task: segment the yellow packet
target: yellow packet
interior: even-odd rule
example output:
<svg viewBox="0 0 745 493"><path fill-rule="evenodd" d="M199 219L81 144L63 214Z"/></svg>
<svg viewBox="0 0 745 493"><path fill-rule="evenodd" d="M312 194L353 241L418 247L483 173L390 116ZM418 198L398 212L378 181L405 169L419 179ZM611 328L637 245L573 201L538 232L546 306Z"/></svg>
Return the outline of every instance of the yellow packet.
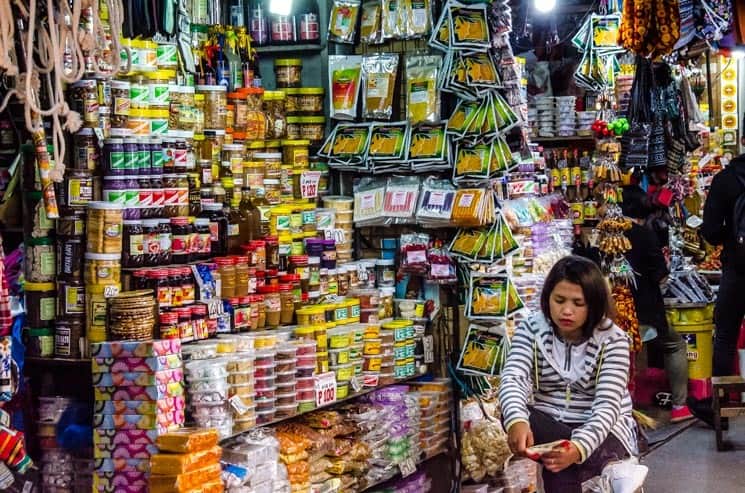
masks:
<svg viewBox="0 0 745 493"><path fill-rule="evenodd" d="M360 11L360 0L334 0L331 11L329 25L329 40L341 43L353 44L357 22Z"/></svg>
<svg viewBox="0 0 745 493"><path fill-rule="evenodd" d="M437 85L441 62L441 57L429 55L425 56L408 57L406 69L406 88L407 118L413 124L428 122L437 123L440 117L440 99Z"/></svg>

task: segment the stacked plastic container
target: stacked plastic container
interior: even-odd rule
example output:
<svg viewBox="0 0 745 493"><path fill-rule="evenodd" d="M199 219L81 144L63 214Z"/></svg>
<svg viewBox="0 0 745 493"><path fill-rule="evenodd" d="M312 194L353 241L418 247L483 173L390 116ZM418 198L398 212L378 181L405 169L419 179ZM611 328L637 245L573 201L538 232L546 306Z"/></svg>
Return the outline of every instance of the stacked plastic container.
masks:
<svg viewBox="0 0 745 493"><path fill-rule="evenodd" d="M72 491L74 479L74 470L73 459L70 453L60 447L57 441L57 424L62 414L74 403L71 399L60 397L39 397L39 419L37 431L41 449L41 455L40 466L42 483L45 491L55 492Z"/></svg>
<svg viewBox="0 0 745 493"><path fill-rule="evenodd" d="M279 478L279 444L277 439L262 429L257 429L241 436L224 445L222 461L224 466L223 477L227 493L260 493L289 492L290 488L286 478Z"/></svg>
<svg viewBox="0 0 745 493"><path fill-rule="evenodd" d="M255 351L255 383L256 421L259 425L268 423L274 420L276 416L276 399L277 391L275 370L276 366L276 350L273 348L262 348Z"/></svg>
<svg viewBox="0 0 745 493"><path fill-rule="evenodd" d="M275 419L286 418L296 415L298 411L298 406L296 390L297 355L298 349L294 344L288 343L284 343L276 347L275 362L275 384L276 388L275 401Z"/></svg>
<svg viewBox="0 0 745 493"><path fill-rule="evenodd" d="M452 395L450 379L437 379L430 382L413 382L410 387L417 393L419 401L421 417L420 428L420 442L422 451L425 457L429 458L443 451L449 443L451 428L451 419Z"/></svg>
<svg viewBox="0 0 745 493"><path fill-rule="evenodd" d="M230 340L219 339L214 342L199 342L184 347L185 373L190 420L197 426L216 429L221 437L231 436L233 424L232 415L228 403L228 390L227 375L228 357L222 355L232 355L235 351L235 342L232 337Z"/></svg>
<svg viewBox="0 0 745 493"><path fill-rule="evenodd" d="M298 407L298 412L304 413L315 409L315 384L313 375L317 367L317 344L315 340L302 340L295 342L297 359L296 368L295 390Z"/></svg>
<svg viewBox="0 0 745 493"><path fill-rule="evenodd" d="M142 491L146 488L150 456L156 451L155 440L160 435L177 429L184 424L184 391L180 340L158 340L152 341L94 342L91 347L94 394L93 439L95 463L94 490L103 493Z"/></svg>

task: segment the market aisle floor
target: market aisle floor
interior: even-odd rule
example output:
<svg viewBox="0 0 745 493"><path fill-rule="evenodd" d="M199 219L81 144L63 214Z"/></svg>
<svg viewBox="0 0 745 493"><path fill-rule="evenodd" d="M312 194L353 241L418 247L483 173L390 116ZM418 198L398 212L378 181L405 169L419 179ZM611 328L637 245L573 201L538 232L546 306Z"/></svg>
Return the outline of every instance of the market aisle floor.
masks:
<svg viewBox="0 0 745 493"><path fill-rule="evenodd" d="M723 452L716 452L714 431L702 425L696 424L668 442L653 451L645 457L644 462L650 470L644 493L703 493L709 491L742 491L745 483L745 418L730 419L730 431L725 434L725 439L730 438L735 445L735 450Z"/></svg>

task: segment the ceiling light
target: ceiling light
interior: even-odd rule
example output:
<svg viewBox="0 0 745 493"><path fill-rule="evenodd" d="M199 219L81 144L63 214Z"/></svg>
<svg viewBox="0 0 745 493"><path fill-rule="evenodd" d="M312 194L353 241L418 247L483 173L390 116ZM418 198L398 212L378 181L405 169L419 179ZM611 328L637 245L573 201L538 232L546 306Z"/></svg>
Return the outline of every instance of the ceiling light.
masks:
<svg viewBox="0 0 745 493"><path fill-rule="evenodd" d="M556 0L534 0L534 6L537 11L541 13L549 13L555 8L556 4Z"/></svg>

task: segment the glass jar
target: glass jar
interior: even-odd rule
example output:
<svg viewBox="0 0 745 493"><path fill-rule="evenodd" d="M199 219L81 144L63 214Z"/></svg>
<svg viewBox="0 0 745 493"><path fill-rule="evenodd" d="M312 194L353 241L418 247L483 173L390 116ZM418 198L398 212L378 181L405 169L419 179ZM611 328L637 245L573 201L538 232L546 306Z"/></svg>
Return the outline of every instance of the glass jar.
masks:
<svg viewBox="0 0 745 493"><path fill-rule="evenodd" d="M226 134L234 134L235 114L235 106L232 104L226 104L226 122L225 126Z"/></svg>
<svg viewBox="0 0 745 493"><path fill-rule="evenodd" d="M194 101L195 99L194 108L194 126L193 128L195 135L199 134L203 134L205 127L205 98L204 94L195 94Z"/></svg>
<svg viewBox="0 0 745 493"><path fill-rule="evenodd" d="M328 276L327 280L328 284L328 294L335 296L339 295L338 294L338 276L337 269L328 269Z"/></svg>
<svg viewBox="0 0 745 493"><path fill-rule="evenodd" d="M320 257L308 257L308 282L309 292L318 292L320 284Z"/></svg>
<svg viewBox="0 0 745 493"><path fill-rule="evenodd" d="M194 114L195 100L195 88L190 86L172 85L169 88L170 103L169 106L169 128L173 129L188 130L194 130L195 118Z"/></svg>
<svg viewBox="0 0 745 493"><path fill-rule="evenodd" d="M96 80L90 79L85 79L76 82L70 86L69 92L70 104L71 109L79 113L85 126L90 127L95 127L98 121L98 115L99 105Z"/></svg>
<svg viewBox="0 0 745 493"><path fill-rule="evenodd" d="M120 284L121 276L121 254L105 254L86 252L85 257L84 280L87 285L94 285L103 286Z"/></svg>
<svg viewBox="0 0 745 493"><path fill-rule="evenodd" d="M275 179L279 180L281 177L282 153L257 153L255 156L255 161L263 163L263 174L265 179Z"/></svg>
<svg viewBox="0 0 745 493"><path fill-rule="evenodd" d="M204 124L206 129L224 129L226 124L227 87L220 85L200 85L196 87L196 93L204 95Z"/></svg>
<svg viewBox="0 0 745 493"><path fill-rule="evenodd" d="M307 255L291 255L289 259L289 271L290 273L298 276L300 284L301 291L307 293L309 290L309 280L308 257Z"/></svg>
<svg viewBox="0 0 745 493"><path fill-rule="evenodd" d="M172 263L173 247L173 234L171 226L170 219L162 218L158 220L159 224L158 230L160 247L160 265L167 265Z"/></svg>
<svg viewBox="0 0 745 493"><path fill-rule="evenodd" d="M193 228L189 222L188 217L171 217L172 239L172 262L178 264L187 263L191 260L190 256L191 248L191 243Z"/></svg>
<svg viewBox="0 0 745 493"><path fill-rule="evenodd" d="M265 241L261 240L254 240L249 243L249 251L251 255L251 265L255 266L259 271L264 271L266 268L266 246Z"/></svg>
<svg viewBox="0 0 745 493"><path fill-rule="evenodd" d="M288 116L287 119L286 138L289 140L297 140L301 139L301 116Z"/></svg>
<svg viewBox="0 0 745 493"><path fill-rule="evenodd" d="M303 115L314 116L323 115L324 109L323 103L324 101L324 89L320 87L313 88L309 87L301 88L299 90L298 112Z"/></svg>
<svg viewBox="0 0 745 493"><path fill-rule="evenodd" d="M264 90L260 88L246 88L245 92L247 108L246 113L246 122L245 139L249 141L264 140L266 137L266 128L267 118L263 108Z"/></svg>
<svg viewBox="0 0 745 493"><path fill-rule="evenodd" d="M170 267L167 269L172 295L172 307L181 306L183 303L182 280L181 271L180 267L176 266L174 267Z"/></svg>
<svg viewBox="0 0 745 493"><path fill-rule="evenodd" d="M212 204L205 204L204 209L199 217L208 218L210 222L210 251L212 256L223 256L227 254L228 230L228 222L227 218L223 212L223 207L221 203L216 203Z"/></svg>
<svg viewBox="0 0 745 493"><path fill-rule="evenodd" d="M163 258L161 254L160 229L160 219L147 219L142 221L142 233L143 237L142 241L143 251L143 265L151 267L154 266L163 265Z"/></svg>
<svg viewBox="0 0 745 493"><path fill-rule="evenodd" d="M350 283L348 270L346 266L344 265L338 267L337 271L338 285L338 296L346 296L349 291L350 287Z"/></svg>
<svg viewBox="0 0 745 493"><path fill-rule="evenodd" d="M125 175L124 141L122 138L112 137L104 140L103 158L103 171L104 175L116 176Z"/></svg>
<svg viewBox="0 0 745 493"><path fill-rule="evenodd" d="M131 105L130 93L131 85L129 81L111 80L112 111L111 122L112 128L117 128L124 129L128 128L128 121Z"/></svg>
<svg viewBox="0 0 745 493"><path fill-rule="evenodd" d="M164 110L168 110L170 106L170 85L171 81L175 81L176 74L174 70L155 70L146 74L148 81L148 90L149 94L148 99L150 109Z"/></svg>
<svg viewBox="0 0 745 493"><path fill-rule="evenodd" d="M192 250L196 252L196 260L208 260L211 256L210 252L211 242L209 220L209 218L195 218L194 227L196 235L196 245L192 245Z"/></svg>
<svg viewBox="0 0 745 493"><path fill-rule="evenodd" d="M325 295L329 294L328 273L328 269L321 267L319 271L319 292L321 296L325 296Z"/></svg>
<svg viewBox="0 0 745 493"><path fill-rule="evenodd" d="M275 328L279 326L281 321L281 300L279 292L279 286L276 285L272 286L266 286L260 287L259 292L264 298L264 304L266 316L266 327Z"/></svg>
<svg viewBox="0 0 745 493"><path fill-rule="evenodd" d="M302 84L301 74L302 70L302 59L275 59L274 67L276 86L279 89L294 88L300 88Z"/></svg>
<svg viewBox="0 0 745 493"><path fill-rule="evenodd" d="M213 183L212 168L212 163L211 159L198 159L198 165L200 172L201 186L208 186Z"/></svg>
<svg viewBox="0 0 745 493"><path fill-rule="evenodd" d="M189 217L197 216L201 211L201 188L199 185L199 176L195 173L188 173L189 195Z"/></svg>
<svg viewBox="0 0 745 493"><path fill-rule="evenodd" d="M245 256L235 256L234 258L236 282L236 294L240 296L245 296L249 291L249 259Z"/></svg>
<svg viewBox="0 0 745 493"><path fill-rule="evenodd" d="M187 266L180 267L182 300L182 304L189 305L195 303L196 299L196 285L191 267Z"/></svg>
<svg viewBox="0 0 745 493"><path fill-rule="evenodd" d="M395 285L396 272L395 269L395 261L392 259L378 259L376 262L376 271L377 287L390 287Z"/></svg>
<svg viewBox="0 0 745 493"><path fill-rule="evenodd" d="M265 91L264 98L264 109L267 119L267 130L266 139L281 139L286 137L286 127L285 100L286 96L284 92L278 91Z"/></svg>
<svg viewBox="0 0 745 493"><path fill-rule="evenodd" d="M182 343L193 341L194 339L192 320L191 311L191 307L180 307L178 308L174 308L174 312L178 314L179 337Z"/></svg>
<svg viewBox="0 0 745 493"><path fill-rule="evenodd" d="M244 161L243 166L245 177L245 183L251 190L251 196L255 198L257 189L263 189L265 176L265 163L261 161Z"/></svg>
<svg viewBox="0 0 745 493"><path fill-rule="evenodd" d="M159 331L160 335L160 339L179 339L178 313L174 312L162 312L159 317L160 323Z"/></svg>
<svg viewBox="0 0 745 493"><path fill-rule="evenodd" d="M279 266L279 241L277 237L270 236L265 238L266 252L266 270L277 270Z"/></svg>
<svg viewBox="0 0 745 493"><path fill-rule="evenodd" d="M264 179L264 195L266 202L270 205L277 205L281 203L281 188L279 179Z"/></svg>
<svg viewBox="0 0 745 493"><path fill-rule="evenodd" d="M99 151L95 134L92 128L82 128L74 135L74 146L73 153L72 168L82 170L88 170L92 171L98 168Z"/></svg>
<svg viewBox="0 0 745 493"><path fill-rule="evenodd" d="M294 318L295 302L291 284L280 284L279 287L280 302L281 306L280 310L280 325L288 325L292 324Z"/></svg>
<svg viewBox="0 0 745 493"><path fill-rule="evenodd" d="M323 240L322 243L323 247L323 251L321 255L321 264L323 268L332 269L336 268L337 259L335 242L332 238L331 240Z"/></svg>
<svg viewBox="0 0 745 493"><path fill-rule="evenodd" d="M54 283L44 283L26 282L24 285L26 310L27 315L26 322L29 327L34 328L41 328L46 327L55 320L56 308L57 300L56 302L57 291Z"/></svg>
<svg viewBox="0 0 745 493"><path fill-rule="evenodd" d="M177 174L163 175L164 179L164 215L168 217L188 216L189 212L189 191L188 174Z"/></svg>
<svg viewBox="0 0 745 493"><path fill-rule="evenodd" d="M219 257L214 260L218 267L220 273L221 283L221 291L220 296L223 298L228 298L236 296L236 274L234 258L232 257Z"/></svg>
<svg viewBox="0 0 745 493"><path fill-rule="evenodd" d="M203 304L196 304L191 307L192 322L194 338L196 340L200 340L207 339L209 336L208 321L207 306Z"/></svg>
<svg viewBox="0 0 745 493"><path fill-rule="evenodd" d="M315 146L323 143L325 132L325 117L321 116L310 116L306 117L300 117L299 120L300 134L297 138L310 141L311 145Z"/></svg>
<svg viewBox="0 0 745 493"><path fill-rule="evenodd" d="M282 140L283 158L282 160L284 164L290 165L294 168L307 168L309 165L309 151L310 141L306 140Z"/></svg>
<svg viewBox="0 0 745 493"><path fill-rule="evenodd" d="M274 45L291 44L296 42L297 31L295 17L291 11L291 9L287 9L287 12L274 13L270 11L269 15L269 19L271 38L271 43Z"/></svg>
<svg viewBox="0 0 745 493"><path fill-rule="evenodd" d="M122 266L127 268L140 267L144 265L145 257L143 235L143 226L142 221L134 220L125 220L123 223L123 235Z"/></svg>

